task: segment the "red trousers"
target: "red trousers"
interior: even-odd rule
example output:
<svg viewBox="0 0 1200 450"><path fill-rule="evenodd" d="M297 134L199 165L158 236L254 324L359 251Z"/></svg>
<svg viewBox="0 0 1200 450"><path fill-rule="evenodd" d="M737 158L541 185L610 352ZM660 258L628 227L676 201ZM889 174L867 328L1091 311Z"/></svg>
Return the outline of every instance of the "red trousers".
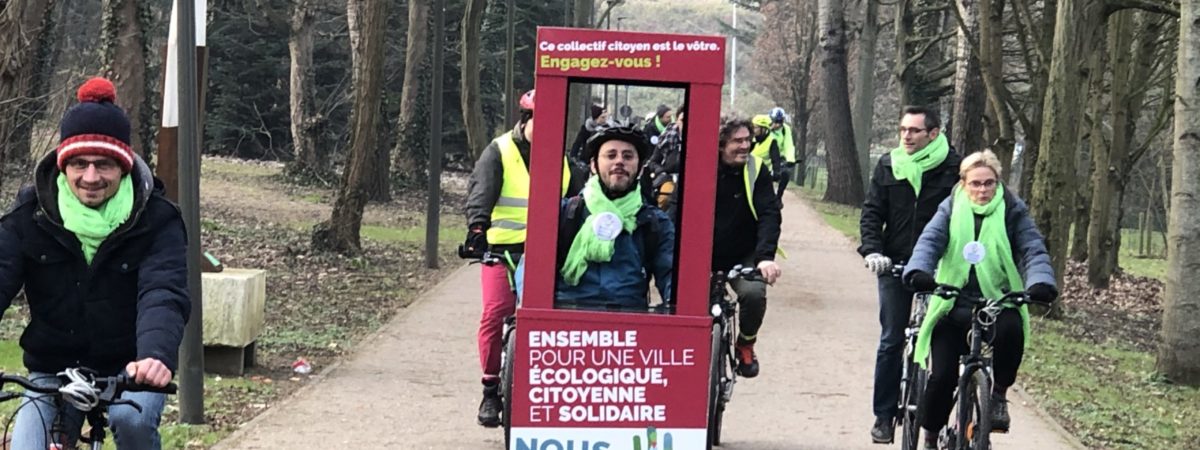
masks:
<svg viewBox="0 0 1200 450"><path fill-rule="evenodd" d="M484 381L497 379L501 368L501 354L503 325L505 318L514 314L516 305L516 296L509 282L509 270L505 264L481 265L482 312L478 332L478 343L480 363Z"/></svg>

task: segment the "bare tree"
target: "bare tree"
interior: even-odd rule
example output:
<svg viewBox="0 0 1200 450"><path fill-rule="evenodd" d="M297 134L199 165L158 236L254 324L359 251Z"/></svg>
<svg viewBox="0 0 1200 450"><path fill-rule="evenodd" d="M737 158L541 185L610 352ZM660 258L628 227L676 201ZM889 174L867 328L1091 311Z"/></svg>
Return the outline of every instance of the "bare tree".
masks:
<svg viewBox="0 0 1200 450"><path fill-rule="evenodd" d="M895 31L895 48L896 54L894 74L900 86L900 104L908 105L936 106L942 96L953 89L952 78L955 71L955 60L942 57L943 42L958 35L955 30L943 31L944 17L951 8L946 0L899 0L896 4Z"/></svg>
<svg viewBox="0 0 1200 450"><path fill-rule="evenodd" d="M791 115L797 158L797 176L804 177L808 145L808 133L814 100L808 91L813 80L812 70L817 42L816 11L809 2L802 0L788 0L767 3L762 6L764 21L761 33L756 40L756 49L762 56L753 60L756 70L777 82L767 83L765 87L772 98L778 99ZM801 177L797 183L804 182Z"/></svg>
<svg viewBox="0 0 1200 450"><path fill-rule="evenodd" d="M487 4L487 0L466 0L464 14L461 29L462 42L461 87L461 103L464 127L467 135L467 146L475 152L481 152L487 144L488 140L482 114L482 107L480 99L480 73L482 69L479 65L481 36L480 30L483 22L483 14Z"/></svg>
<svg viewBox="0 0 1200 450"><path fill-rule="evenodd" d="M828 164L828 187L824 196L825 201L849 205L857 205L863 201L864 194L854 137L848 88L848 77L846 61L846 32L843 0L819 0L817 17L821 64L821 78L824 104L825 145Z"/></svg>
<svg viewBox="0 0 1200 450"><path fill-rule="evenodd" d="M357 9L363 13L357 18L360 23L359 45L353 47L355 54L352 65L354 84L354 104L350 156L330 219L316 226L313 235L313 248L320 250L328 250L348 254L355 254L361 252L360 233L364 208L367 202L370 178L378 159L377 154L378 148L377 137L380 118L380 95L382 90L384 43L384 25L387 19L387 2L370 0L348 0L348 11Z"/></svg>
<svg viewBox="0 0 1200 450"><path fill-rule="evenodd" d="M862 0L865 8L860 26L859 37L856 41L857 45L856 74L854 106L852 110L853 121L860 173L863 177L864 190L868 186L870 173L870 155L871 139L873 128L874 106L876 94L875 77L876 50L880 25L878 21L878 0Z"/></svg>
<svg viewBox="0 0 1200 450"><path fill-rule="evenodd" d="M955 89L949 130L951 138L951 144L959 153L966 154L983 148L983 135L986 101L979 60L973 51L971 41L978 32L978 3L985 0L957 0L955 6L966 24L958 30L956 52Z"/></svg>
<svg viewBox="0 0 1200 450"><path fill-rule="evenodd" d="M102 7L101 53L102 72L115 84L119 101L129 117L132 131L131 144L134 150L149 161L150 138L152 127L150 123L152 107L147 104L150 91L146 71L149 55L149 43L145 33L149 14L142 2L135 0L104 0Z"/></svg>
<svg viewBox="0 0 1200 450"><path fill-rule="evenodd" d="M1190 385L1200 385L1200 277L1195 276L1200 270L1200 0L1181 0L1181 10L1175 99L1174 140L1174 154L1170 219L1168 227L1168 263L1162 325L1163 342L1157 359L1157 369L1173 381Z"/></svg>
<svg viewBox="0 0 1200 450"><path fill-rule="evenodd" d="M317 132L320 122L314 111L314 94L316 89L313 70L314 23L315 19L312 0L296 0L292 5L289 33L290 75L290 113L294 158L288 166L288 172L297 175L322 177L329 170L326 153L319 149L317 143Z"/></svg>
<svg viewBox="0 0 1200 450"><path fill-rule="evenodd" d="M388 154L388 148L380 142L373 151L373 158L367 173L366 192L370 201L387 201L391 200L390 183L390 158ZM352 59L359 58L366 53L361 46L366 45L364 41L366 32L364 28L366 24L363 16L370 13L367 7L372 6L359 1L347 0L347 19ZM356 71L352 71L352 85L357 89L361 82L359 78L362 74ZM356 114L360 111L356 107L352 114ZM356 123L357 119L352 118L351 122ZM378 129L376 133L381 133L383 129Z"/></svg>
<svg viewBox="0 0 1200 450"><path fill-rule="evenodd" d="M426 88L424 84L430 46L429 20L430 0L409 0L407 44L401 104L397 126L396 146L393 150L392 175L396 181L406 184L417 184L425 181L426 138L427 128L424 121L428 116L425 99Z"/></svg>
<svg viewBox="0 0 1200 450"><path fill-rule="evenodd" d="M52 19L53 0L10 0L0 3L0 161L5 161L19 155L23 160L29 153L32 126L42 104L45 85L38 73L45 48L44 41Z"/></svg>

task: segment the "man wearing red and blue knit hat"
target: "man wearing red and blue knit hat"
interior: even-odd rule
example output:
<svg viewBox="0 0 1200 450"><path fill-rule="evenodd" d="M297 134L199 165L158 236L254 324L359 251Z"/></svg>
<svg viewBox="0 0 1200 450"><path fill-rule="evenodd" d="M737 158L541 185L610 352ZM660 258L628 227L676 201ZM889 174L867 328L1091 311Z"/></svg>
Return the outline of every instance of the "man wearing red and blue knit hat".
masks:
<svg viewBox="0 0 1200 450"><path fill-rule="evenodd" d="M30 307L30 322L19 340L30 378L47 385L63 383L58 374L70 368L87 367L103 377L126 373L130 379L151 389L168 385L176 370L178 349L190 308L187 286L186 241L183 222L178 209L163 196L163 187L130 145L130 123L124 111L116 105L115 89L108 79L92 78L78 90L78 103L68 110L60 123L61 143L36 166L33 185L22 188L11 211L0 218L0 313L23 287ZM136 402L142 410L120 405L107 411L118 449L160 449L158 427L166 395L142 390L122 394L122 398ZM57 414L63 414L65 429L77 434L84 414L68 405L61 410L37 394L27 394L15 420L12 449L48 449L47 435Z"/></svg>

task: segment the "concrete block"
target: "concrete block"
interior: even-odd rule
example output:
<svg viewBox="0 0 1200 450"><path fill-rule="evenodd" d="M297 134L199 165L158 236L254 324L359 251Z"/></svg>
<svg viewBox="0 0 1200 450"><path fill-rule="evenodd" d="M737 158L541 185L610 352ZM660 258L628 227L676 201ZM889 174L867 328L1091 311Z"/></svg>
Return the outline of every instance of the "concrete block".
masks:
<svg viewBox="0 0 1200 450"><path fill-rule="evenodd" d="M203 342L205 346L246 347L256 340L264 327L266 274L264 270L227 268L223 271L216 273L202 273L203 309Z"/></svg>

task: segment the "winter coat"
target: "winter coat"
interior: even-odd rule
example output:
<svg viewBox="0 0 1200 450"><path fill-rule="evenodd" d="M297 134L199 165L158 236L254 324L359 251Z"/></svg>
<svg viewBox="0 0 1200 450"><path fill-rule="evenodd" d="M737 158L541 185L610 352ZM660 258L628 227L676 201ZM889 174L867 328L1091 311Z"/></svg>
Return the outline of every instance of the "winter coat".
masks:
<svg viewBox="0 0 1200 450"><path fill-rule="evenodd" d="M754 185L753 198L757 221L747 201L744 174L745 167L732 167L719 162L716 191L712 269L725 271L751 257L755 264L764 261L773 261L777 250L782 221L780 201L775 192L769 173L760 173Z"/></svg>
<svg viewBox="0 0 1200 450"><path fill-rule="evenodd" d="M468 183L468 191L465 209L468 228L479 226L484 230L490 227L492 212L499 198L504 178L504 172L500 149L493 140L485 149L476 163ZM512 135L527 169L530 163L530 143L524 137L521 123L513 128ZM581 190L586 177L573 169L566 195L573 196ZM516 254L523 253L524 247L523 243L513 245L497 245L489 247L491 252L496 253L510 252Z"/></svg>
<svg viewBox="0 0 1200 450"><path fill-rule="evenodd" d="M1005 224L1011 248L1013 261L1020 273L1026 289L1036 284L1042 283L1057 289L1053 270L1043 237L1037 229L1031 218L1028 206L1009 191L1005 189L1003 198L1005 205ZM948 249L950 220L952 211L953 197L945 199L939 206L936 213L924 229L905 267L903 278L907 283L916 270L932 275L944 254L951 251L962 251L962 249ZM969 283L965 290L974 292ZM972 284L975 278L972 273Z"/></svg>
<svg viewBox="0 0 1200 450"><path fill-rule="evenodd" d="M961 158L952 147L943 163L923 174L920 197L916 198L912 185L906 180L898 180L893 175L891 158L888 153L881 157L873 173L867 197L862 208L860 223L861 244L858 248L859 255L866 256L873 253L883 254L899 265L908 260L920 234L943 200L949 197L954 185L959 181L958 172Z"/></svg>
<svg viewBox="0 0 1200 450"><path fill-rule="evenodd" d="M130 217L101 244L90 265L86 262L76 235L63 227L58 205L56 153L49 153L37 166L34 186L23 187L12 210L0 218L0 310L6 309L23 286L32 316L20 339L27 370L53 373L69 367L88 367L108 376L119 372L130 362L147 358L156 358L174 372L177 368L177 354L191 306L187 286L186 235L180 210L164 196L163 184L152 176L147 165L138 157L133 168L134 204Z"/></svg>

